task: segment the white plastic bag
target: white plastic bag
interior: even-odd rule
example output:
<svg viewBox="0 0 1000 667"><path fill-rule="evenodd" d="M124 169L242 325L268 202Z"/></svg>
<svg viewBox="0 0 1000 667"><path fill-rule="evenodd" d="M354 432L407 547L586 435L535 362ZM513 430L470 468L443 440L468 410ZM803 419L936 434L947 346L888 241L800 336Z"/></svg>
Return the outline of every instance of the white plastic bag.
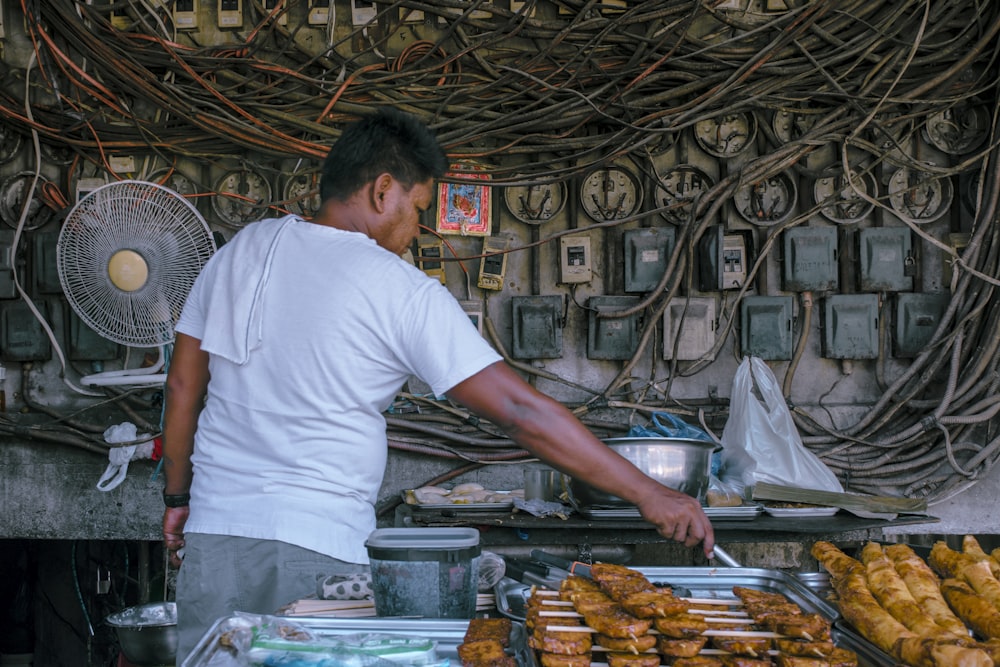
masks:
<svg viewBox="0 0 1000 667"><path fill-rule="evenodd" d="M758 357L745 357L736 371L730 402L730 413L722 434L723 454L723 470L731 473L733 468L742 469L743 482L749 487L758 481L805 489L843 492L842 486L832 471L813 453L804 447L776 378L767 365Z"/></svg>

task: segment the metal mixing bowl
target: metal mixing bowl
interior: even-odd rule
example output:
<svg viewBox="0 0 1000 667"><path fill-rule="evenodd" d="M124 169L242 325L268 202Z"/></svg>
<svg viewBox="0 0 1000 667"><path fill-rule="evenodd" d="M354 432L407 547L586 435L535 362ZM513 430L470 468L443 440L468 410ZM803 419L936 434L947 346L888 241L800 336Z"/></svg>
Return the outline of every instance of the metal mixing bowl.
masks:
<svg viewBox="0 0 1000 667"><path fill-rule="evenodd" d="M606 444L649 476L667 486L685 493L703 502L708 487L712 452L718 447L714 443L695 439L647 437L623 437L603 440ZM564 485L568 486L570 500L579 507L631 507L631 503L572 478L564 478Z"/></svg>
<svg viewBox="0 0 1000 667"><path fill-rule="evenodd" d="M172 602L156 602L128 608L108 616L105 621L115 629L122 653L128 662L139 667L173 666L176 662L177 636L177 619L176 604Z"/></svg>

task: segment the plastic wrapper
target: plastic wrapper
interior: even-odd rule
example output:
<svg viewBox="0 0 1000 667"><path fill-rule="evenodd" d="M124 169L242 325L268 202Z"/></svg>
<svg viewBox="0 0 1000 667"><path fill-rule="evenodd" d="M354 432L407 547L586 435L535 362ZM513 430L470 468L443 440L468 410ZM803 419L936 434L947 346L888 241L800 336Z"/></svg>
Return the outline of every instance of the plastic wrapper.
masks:
<svg viewBox="0 0 1000 667"><path fill-rule="evenodd" d="M709 479L709 484L706 494L706 504L710 507L733 507L740 506L743 502L743 496L745 489L742 483L734 484L725 482L712 474Z"/></svg>
<svg viewBox="0 0 1000 667"><path fill-rule="evenodd" d="M421 667L449 667L449 658L438 658L436 641L424 638L380 633L364 633L330 636L316 634L287 618L239 614L245 623L225 634L219 641L229 649L226 654L231 660L225 664L243 667L394 667L404 666Z"/></svg>
<svg viewBox="0 0 1000 667"><path fill-rule="evenodd" d="M489 592L505 576L505 561L501 556L495 553L487 551L482 551L480 559L478 581L478 592Z"/></svg>

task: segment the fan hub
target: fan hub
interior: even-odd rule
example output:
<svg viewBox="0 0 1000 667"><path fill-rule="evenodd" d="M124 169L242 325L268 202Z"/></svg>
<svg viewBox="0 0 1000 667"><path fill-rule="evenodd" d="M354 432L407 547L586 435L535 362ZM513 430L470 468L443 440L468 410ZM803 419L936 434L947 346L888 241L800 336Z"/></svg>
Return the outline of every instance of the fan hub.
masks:
<svg viewBox="0 0 1000 667"><path fill-rule="evenodd" d="M133 250L125 249L116 252L112 255L108 263L108 274L113 284L120 289L127 292L133 292L142 288L148 280L149 270L148 264L141 254Z"/></svg>

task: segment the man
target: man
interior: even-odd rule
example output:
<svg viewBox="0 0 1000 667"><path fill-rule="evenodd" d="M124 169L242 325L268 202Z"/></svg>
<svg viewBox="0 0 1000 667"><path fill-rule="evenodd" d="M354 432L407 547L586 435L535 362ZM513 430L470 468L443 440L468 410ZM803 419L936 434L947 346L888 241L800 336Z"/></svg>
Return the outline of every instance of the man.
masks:
<svg viewBox="0 0 1000 667"><path fill-rule="evenodd" d="M250 224L217 252L198 278L180 318L167 381L164 444L165 475L163 533L172 562L179 567L178 549L185 549L177 583L179 663L216 620L237 610L270 614L284 604L315 592L317 576L354 574L366 568L365 538L375 527L374 508L388 453L383 414L407 379L413 375L502 429L517 443L564 472L632 502L663 535L691 546L701 542L710 557L714 542L712 528L697 500L655 482L601 443L561 404L537 391L512 371L482 338L447 289L399 257L418 235L418 218L434 201L435 180L443 175L448 160L433 135L413 116L384 108L346 128L324 162L321 184L322 208L311 223L293 216Z"/></svg>

